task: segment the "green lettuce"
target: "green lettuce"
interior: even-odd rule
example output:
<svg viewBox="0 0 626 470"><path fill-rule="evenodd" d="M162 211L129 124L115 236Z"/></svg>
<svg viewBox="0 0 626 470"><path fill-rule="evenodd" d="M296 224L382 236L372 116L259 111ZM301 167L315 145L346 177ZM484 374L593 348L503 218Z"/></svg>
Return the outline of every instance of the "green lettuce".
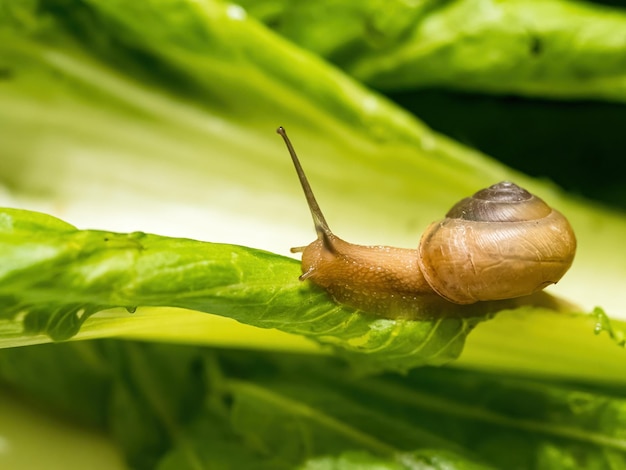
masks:
<svg viewBox="0 0 626 470"><path fill-rule="evenodd" d="M620 468L624 460L622 394L610 388L624 383L624 269L620 248L626 235L624 215L565 193L549 182L534 180L429 130L411 114L248 17L244 8L219 1L161 0L130 2L95 0L0 0L0 206L0 225L0 377L6 385L112 437L132 468L264 468L352 468L356 467L407 468L428 464L433 468ZM422 229L459 199L497 180L514 179L565 213L573 224L580 246L572 271L550 293L513 303L477 305L471 316L436 320L388 319L336 305L322 290L298 281L299 263L282 255L315 237L310 219L282 144L273 131L280 124L289 130L332 228L351 242L414 246ZM466 371L418 369L405 378L382 375L360 378L355 373L410 370L417 366L448 363L461 355L455 364ZM110 337L140 338L146 342L110 341L31 346L37 343ZM425 6L424 19L456 18L458 10ZM610 33L597 41L611 55ZM503 76L486 69L483 77L497 83ZM447 47L463 52L464 44L452 38ZM592 83L581 96L599 96ZM602 60L597 73L614 72ZM248 350L226 353L214 347Z"/></svg>
<svg viewBox="0 0 626 470"><path fill-rule="evenodd" d="M86 320L97 312L104 311L131 322L138 307L174 307L221 315L261 328L273 328L307 337L337 348L339 353L352 358L356 367L372 370L380 369L404 371L419 365L440 365L458 357L468 334L495 310L510 322L535 323L559 332L564 326L569 333L568 341L591 342L581 358L577 349L560 344L564 339L556 338L549 342L549 348L567 350L567 360L542 367L544 373L579 376L597 376L596 359L604 362L603 377L621 380L621 355L610 355L605 359L607 343L593 349L592 327L608 331L614 340L623 343L622 332L615 333L611 323L601 311L591 315L558 312L569 308L544 295L509 301L476 304L461 310L466 316L446 316L430 320L415 318L388 319L338 306L322 291L311 284L298 281L299 264L292 259L249 248L156 236L139 232L124 234L90 230L80 230L47 215L21 210L2 209L0 213L0 250L4 263L0 272L3 337L0 344L13 346L46 340L67 340L78 334ZM492 334L486 339L487 343L503 337L513 351L519 346L505 333ZM539 348L523 346L527 354L543 354L542 343ZM97 331L103 324L86 328L83 335ZM494 351L501 355L505 348L489 346ZM169 321L176 324L178 318L171 314ZM584 360L590 361L588 366L580 367ZM125 309L111 312L116 307Z"/></svg>
<svg viewBox="0 0 626 470"><path fill-rule="evenodd" d="M277 353L256 353L252 362L249 352L131 341L102 340L6 349L0 357L0 374L8 381L81 422L107 431L124 452L131 468L390 468L394 469L429 468L477 469L482 468L620 468L626 463L625 398L620 391L602 391L584 386L441 368L420 368L405 376L379 375L355 380L350 367L331 358ZM56 373L55 362L67 364L62 374Z"/></svg>
<svg viewBox="0 0 626 470"><path fill-rule="evenodd" d="M170 306L223 315L261 328L277 328L290 333L305 335L359 354L369 354L369 360L383 368L403 370L426 363L440 364L458 356L467 334L478 321L472 318L453 318L423 321L385 319L340 308L324 293L309 284L298 282L299 265L295 260L244 247L161 237L142 233L122 234L86 230L80 231L51 217L32 212L4 209L0 213L5 230L0 230L0 253L5 261L0 276L5 335L2 341L14 346L31 335L46 334L53 340L67 340L78 333L84 321L96 312L114 307L126 307L122 315L127 317L140 306ZM23 324L23 329L15 325L16 321Z"/></svg>
<svg viewBox="0 0 626 470"><path fill-rule="evenodd" d="M626 11L590 3L565 0L510 0L505 2L473 0L449 2L434 0L416 2L394 1L354 2L349 0L311 2L239 0L250 12L282 35L305 48L327 58L361 81L377 88L387 90L412 89L422 87L443 87L492 93L507 93L555 98L594 98L623 102L626 98L626 75L621 51L626 45Z"/></svg>

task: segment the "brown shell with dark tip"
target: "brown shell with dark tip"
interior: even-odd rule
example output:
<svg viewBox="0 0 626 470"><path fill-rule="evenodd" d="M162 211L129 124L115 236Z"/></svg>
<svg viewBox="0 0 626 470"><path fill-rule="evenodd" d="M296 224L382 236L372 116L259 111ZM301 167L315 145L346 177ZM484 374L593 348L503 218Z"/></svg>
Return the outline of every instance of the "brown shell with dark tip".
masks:
<svg viewBox="0 0 626 470"><path fill-rule="evenodd" d="M511 182L501 182L460 201L447 213L445 219L431 224L422 236L419 247L419 265L427 282L438 294L454 303L467 304L481 301L513 298L531 294L559 281L572 264L576 248L576 239L570 224L560 212L552 209L542 200Z"/></svg>

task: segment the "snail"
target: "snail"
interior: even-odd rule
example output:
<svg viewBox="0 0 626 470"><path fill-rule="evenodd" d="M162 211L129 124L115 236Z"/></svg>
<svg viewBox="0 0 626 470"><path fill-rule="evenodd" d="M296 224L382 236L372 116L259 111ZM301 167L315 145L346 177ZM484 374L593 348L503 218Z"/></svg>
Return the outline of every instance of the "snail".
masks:
<svg viewBox="0 0 626 470"><path fill-rule="evenodd" d="M473 304L491 301L505 301L496 304L497 309L508 306L505 299L514 299L533 294L560 280L572 264L576 249L576 238L568 220L559 212L549 207L543 200L511 182L504 181L481 190L455 204L442 220L431 223L422 235L417 249L398 248L387 246L366 246L349 243L336 236L330 229L315 198L295 151L284 129L280 126L276 131L283 139L290 154L312 215L318 238L308 246L292 248L291 252L302 252L302 280L309 280L327 291L338 303L386 316L435 317L443 315L470 315L474 312L484 313L484 308L471 308Z"/></svg>

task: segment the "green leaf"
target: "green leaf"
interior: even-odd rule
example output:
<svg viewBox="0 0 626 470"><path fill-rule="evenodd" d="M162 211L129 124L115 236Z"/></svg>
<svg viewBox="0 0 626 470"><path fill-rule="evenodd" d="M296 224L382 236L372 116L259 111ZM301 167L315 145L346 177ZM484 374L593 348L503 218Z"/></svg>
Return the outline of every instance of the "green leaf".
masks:
<svg viewBox="0 0 626 470"><path fill-rule="evenodd" d="M45 333L55 340L69 339L78 332L83 322L93 313L111 307L125 307L132 312L139 306L162 306L179 307L227 316L263 328L278 328L287 332L301 334L355 352L370 354L371 361L379 367L406 369L416 364L446 362L459 355L466 335L480 318L421 321L383 319L340 308L324 293L310 284L298 281L299 264L293 260L248 248L161 237L142 233L122 234L94 231L80 231L54 220L49 221L41 214L5 208L1 213L8 227L0 232L0 256L6 260L0 275L0 296L3 300L5 325L17 318L23 320L24 330L17 335L5 334L3 338L15 341L16 337Z"/></svg>
<svg viewBox="0 0 626 470"><path fill-rule="evenodd" d="M309 460L301 468L305 470L357 470L365 468L375 470L409 470L415 468L422 468L430 470L489 470L491 467L473 462L449 452L425 450L416 452L398 455L392 459L379 458L363 452L347 452L337 457L323 457Z"/></svg>
<svg viewBox="0 0 626 470"><path fill-rule="evenodd" d="M481 461L498 468L615 468L626 458L623 394L613 395L574 386L441 369L421 369L404 378L380 377L356 380L328 361L292 359L285 356L260 358L251 369L245 355L224 355L221 362L223 369L218 382L229 398L229 422L243 447L282 462L295 462L318 455L336 455L350 449L362 449L376 456L384 456L388 464L395 462L412 468L408 462L428 462L436 468L446 462L459 468L480 468ZM220 452L201 452L199 434L192 438L206 465ZM314 460L309 464L331 465L342 460L333 458ZM184 456L179 454L177 461L181 466ZM411 450L424 449L417 452L403 453ZM371 464L381 462L374 457Z"/></svg>
<svg viewBox="0 0 626 470"><path fill-rule="evenodd" d="M402 378L391 374L357 379L348 366L333 359L313 356L222 351L196 347L107 340L7 349L0 356L0 378L57 408L66 409L75 401L106 412L100 428L110 433L124 450L133 468L214 468L239 468L252 465L262 468L286 468L339 465L367 462L398 468L413 468L417 463L434 466L448 464L455 468L619 468L626 462L626 401L621 389L600 388L441 368L421 368ZM64 370L65 380L33 381L21 380L24 368L55 369L61 360L66 360L76 355L75 366ZM99 394L86 401L80 379L89 383L104 370L106 375Z"/></svg>
<svg viewBox="0 0 626 470"><path fill-rule="evenodd" d="M175 307L222 315L260 328L276 328L285 332L302 335L337 348L339 353L351 357L365 370L385 369L406 370L419 365L445 363L459 356L468 333L486 317L472 315L492 309L501 310L517 305L506 301L470 306L466 317L443 317L435 319L422 319L416 309L416 318L386 318L341 307L314 285L298 281L299 267L297 261L250 248L163 237L138 232L127 234L75 229L54 219L48 221L42 214L4 208L0 213L6 222L0 233L0 257L6 260L0 272L0 297L3 307L2 338L8 346L42 332L54 340L66 340L77 334L85 321L96 312L113 307L125 307L127 318L139 307ZM531 312L559 308L557 303L547 308L541 303L550 300L543 295L519 301ZM622 356L612 354L606 363L621 367ZM604 329L616 335L605 316L598 332ZM550 321L547 315L537 323L546 328ZM592 332L590 327L585 336L582 341L590 341ZM571 329L577 319L574 315L569 321ZM566 360L573 364L574 351Z"/></svg>
<svg viewBox="0 0 626 470"><path fill-rule="evenodd" d="M240 0L249 12L274 27L277 32L305 48L327 58L358 79L379 89L392 90L433 86L493 93L507 93L555 98L596 98L624 102L626 98L626 64L619 52L626 46L626 10L587 3L564 0L485 2L479 0L404 2L353 2L348 0L328 2L264 2Z"/></svg>

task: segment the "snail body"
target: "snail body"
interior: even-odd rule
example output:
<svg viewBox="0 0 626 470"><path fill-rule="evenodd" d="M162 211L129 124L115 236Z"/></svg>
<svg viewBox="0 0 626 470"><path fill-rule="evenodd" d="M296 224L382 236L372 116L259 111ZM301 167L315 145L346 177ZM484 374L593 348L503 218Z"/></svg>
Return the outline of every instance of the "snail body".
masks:
<svg viewBox="0 0 626 470"><path fill-rule="evenodd" d="M302 280L309 280L328 291L337 302L371 312L393 316L412 315L416 311L437 316L439 311L462 312L469 304L527 296L559 281L572 264L576 248L576 238L568 221L561 213L549 207L544 201L513 183L505 181L482 190L454 205L442 220L432 223L422 235L417 249L357 245L346 242L331 232L317 203L290 141L282 127L277 131L286 142L312 213L318 237L311 245L291 250L302 253Z"/></svg>

